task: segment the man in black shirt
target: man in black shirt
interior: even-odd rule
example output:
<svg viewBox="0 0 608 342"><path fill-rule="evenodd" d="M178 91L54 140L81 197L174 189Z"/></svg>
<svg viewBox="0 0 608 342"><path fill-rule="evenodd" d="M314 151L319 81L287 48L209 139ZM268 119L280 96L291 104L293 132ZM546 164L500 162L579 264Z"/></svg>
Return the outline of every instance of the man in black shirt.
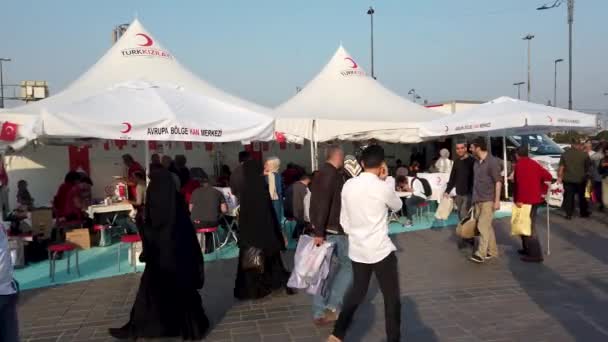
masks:
<svg viewBox="0 0 608 342"><path fill-rule="evenodd" d="M471 203L473 184L473 171L475 159L469 155L466 142L456 143L456 154L458 158L455 161L449 179L444 197L448 198L451 191L455 188L456 190L455 203L458 208L459 221L466 217L471 207ZM468 239L460 241L459 248L464 248L467 243L470 244L474 243L474 239Z"/></svg>

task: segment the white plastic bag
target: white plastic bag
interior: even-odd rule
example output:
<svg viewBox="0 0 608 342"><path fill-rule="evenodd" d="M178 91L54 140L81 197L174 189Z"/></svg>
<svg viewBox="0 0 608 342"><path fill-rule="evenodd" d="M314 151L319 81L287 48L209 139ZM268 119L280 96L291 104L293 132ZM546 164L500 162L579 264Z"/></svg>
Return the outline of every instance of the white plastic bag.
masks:
<svg viewBox="0 0 608 342"><path fill-rule="evenodd" d="M327 254L333 252L333 244L326 242L320 246L316 246L314 242L314 238L307 235L301 235L299 240L294 259L294 268L288 282L288 287L302 289L307 288L315 282L318 282L320 278L326 278L320 276L321 269Z"/></svg>
<svg viewBox="0 0 608 342"><path fill-rule="evenodd" d="M443 198L439 204L439 205L435 214L435 218L439 220L445 220L449 217L453 210L454 204L454 200L450 197L446 198Z"/></svg>
<svg viewBox="0 0 608 342"><path fill-rule="evenodd" d="M550 206L557 207L561 207L563 202L563 198L564 192L563 184L559 183L553 183L549 188L548 192L546 196L546 201Z"/></svg>

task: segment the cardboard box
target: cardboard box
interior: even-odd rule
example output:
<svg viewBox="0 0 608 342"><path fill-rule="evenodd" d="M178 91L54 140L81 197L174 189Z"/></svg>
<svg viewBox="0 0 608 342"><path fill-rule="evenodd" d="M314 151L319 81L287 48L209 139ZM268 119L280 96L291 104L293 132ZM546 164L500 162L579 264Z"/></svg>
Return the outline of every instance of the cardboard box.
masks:
<svg viewBox="0 0 608 342"><path fill-rule="evenodd" d="M51 230L54 225L54 221L52 215L52 209L48 208L36 208L31 211L31 220L32 224L31 227L33 235L43 234L45 238L50 237Z"/></svg>
<svg viewBox="0 0 608 342"><path fill-rule="evenodd" d="M74 229L70 231L66 231L66 242L72 243L76 246L81 249L91 249L91 242L90 233L88 228L77 228L79 229Z"/></svg>

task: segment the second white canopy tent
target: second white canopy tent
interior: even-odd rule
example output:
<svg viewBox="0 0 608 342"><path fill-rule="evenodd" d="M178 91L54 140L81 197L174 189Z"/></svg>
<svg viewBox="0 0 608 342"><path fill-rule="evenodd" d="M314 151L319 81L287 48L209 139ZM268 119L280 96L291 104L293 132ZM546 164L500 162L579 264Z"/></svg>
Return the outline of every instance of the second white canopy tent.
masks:
<svg viewBox="0 0 608 342"><path fill-rule="evenodd" d="M417 128L421 122L440 118L444 115L414 103L392 92L370 76L341 45L325 67L301 91L275 109L275 130L286 136L287 140L300 142L304 139L310 140L314 144L335 140L361 141L372 139L393 143L413 143L422 141ZM317 161L316 151L312 151L311 157L314 169Z"/></svg>

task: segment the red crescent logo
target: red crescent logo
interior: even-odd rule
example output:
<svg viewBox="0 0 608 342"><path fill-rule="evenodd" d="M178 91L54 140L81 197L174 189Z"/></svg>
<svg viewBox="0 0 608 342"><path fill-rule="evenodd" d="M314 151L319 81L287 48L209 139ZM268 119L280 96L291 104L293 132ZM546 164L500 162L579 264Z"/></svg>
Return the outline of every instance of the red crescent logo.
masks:
<svg viewBox="0 0 608 342"><path fill-rule="evenodd" d="M146 40L147 41L143 44L138 44L139 46L143 46L145 47L153 45L153 41L148 35L141 33L139 33L135 35L137 36L141 36L145 38Z"/></svg>
<svg viewBox="0 0 608 342"><path fill-rule="evenodd" d="M449 130L449 128L446 124L445 126L445 132L447 133Z"/></svg>
<svg viewBox="0 0 608 342"><path fill-rule="evenodd" d="M343 59L349 61L352 63L351 69L352 67L352 69L356 69L358 68L358 64L350 57L346 57L346 58Z"/></svg>
<svg viewBox="0 0 608 342"><path fill-rule="evenodd" d="M127 122L124 122L121 124L125 125L125 129L121 131L120 132L125 134L130 132L132 130L132 126L131 124Z"/></svg>

